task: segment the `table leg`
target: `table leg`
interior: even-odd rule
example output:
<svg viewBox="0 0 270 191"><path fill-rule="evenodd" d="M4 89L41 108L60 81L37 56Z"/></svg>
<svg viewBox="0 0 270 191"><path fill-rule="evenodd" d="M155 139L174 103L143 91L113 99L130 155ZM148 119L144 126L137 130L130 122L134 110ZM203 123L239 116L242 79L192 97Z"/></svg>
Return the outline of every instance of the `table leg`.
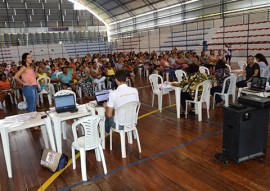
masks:
<svg viewBox="0 0 270 191"><path fill-rule="evenodd" d="M10 149L9 138L8 129L6 128L2 128L1 130L1 134L2 142L4 153L7 169L9 179L10 178L12 178L12 171L11 158Z"/></svg>
<svg viewBox="0 0 270 191"><path fill-rule="evenodd" d="M55 143L53 133L52 127L51 123L50 118L47 118L45 122L47 131L49 137L50 143L52 150L56 151Z"/></svg>
<svg viewBox="0 0 270 191"><path fill-rule="evenodd" d="M57 151L60 153L62 153L62 138L61 134L62 134L61 126L61 122L60 118L56 117L54 117L53 120L55 135L56 141Z"/></svg>
<svg viewBox="0 0 270 191"><path fill-rule="evenodd" d="M42 125L41 128L43 138L45 145L46 148L49 148L48 138L46 129L45 125Z"/></svg>
<svg viewBox="0 0 270 191"><path fill-rule="evenodd" d="M176 87L175 90L176 105L177 113L177 118L180 118L180 112L181 106L180 102L181 98L181 94L180 91L181 93L181 88L180 87Z"/></svg>

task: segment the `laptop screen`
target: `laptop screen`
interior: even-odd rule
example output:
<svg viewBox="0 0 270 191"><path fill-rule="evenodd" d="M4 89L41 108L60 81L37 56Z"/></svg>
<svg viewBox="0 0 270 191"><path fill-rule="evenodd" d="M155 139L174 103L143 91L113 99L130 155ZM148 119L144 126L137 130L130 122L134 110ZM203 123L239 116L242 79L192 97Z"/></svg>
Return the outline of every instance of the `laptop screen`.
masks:
<svg viewBox="0 0 270 191"><path fill-rule="evenodd" d="M103 90L99 91L96 91L95 94L96 100L99 104L99 102L103 102L108 101L109 97L109 93L111 93L107 90Z"/></svg>
<svg viewBox="0 0 270 191"><path fill-rule="evenodd" d="M266 85L267 79L268 78L260 77L253 76L252 79L251 88L255 88L257 89L264 90Z"/></svg>
<svg viewBox="0 0 270 191"><path fill-rule="evenodd" d="M67 95L59 96L55 96L55 106L56 110L66 108L72 108L76 107L74 96L73 94L69 94Z"/></svg>

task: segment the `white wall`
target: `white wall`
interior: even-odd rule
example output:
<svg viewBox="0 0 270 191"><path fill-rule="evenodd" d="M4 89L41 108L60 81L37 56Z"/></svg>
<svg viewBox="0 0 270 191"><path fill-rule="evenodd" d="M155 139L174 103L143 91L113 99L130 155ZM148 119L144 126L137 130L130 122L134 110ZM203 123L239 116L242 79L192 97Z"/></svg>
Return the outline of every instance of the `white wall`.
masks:
<svg viewBox="0 0 270 191"><path fill-rule="evenodd" d="M57 44L26 46L17 46L2 48L0 50L0 60L6 62L6 63L10 63L13 61L17 62L16 63L20 60L23 53L31 53L33 57L34 60L38 61L42 59L48 60L50 57L53 58L63 57L67 58L71 57L75 58L77 55L84 56L88 53L95 54L93 53L106 54L111 53L109 44L106 42L100 42L98 43L80 43L72 44L74 43L66 44Z"/></svg>

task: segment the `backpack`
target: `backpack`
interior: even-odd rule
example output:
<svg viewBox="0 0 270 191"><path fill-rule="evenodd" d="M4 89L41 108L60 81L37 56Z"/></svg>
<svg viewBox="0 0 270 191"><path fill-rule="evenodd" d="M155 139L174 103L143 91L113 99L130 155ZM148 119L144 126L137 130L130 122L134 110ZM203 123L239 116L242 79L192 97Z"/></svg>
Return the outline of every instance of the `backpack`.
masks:
<svg viewBox="0 0 270 191"><path fill-rule="evenodd" d="M41 166L42 166L49 169L51 172L55 172L64 168L68 162L68 156L64 155L66 154L61 154L49 149L43 149L41 153L42 154L41 159Z"/></svg>

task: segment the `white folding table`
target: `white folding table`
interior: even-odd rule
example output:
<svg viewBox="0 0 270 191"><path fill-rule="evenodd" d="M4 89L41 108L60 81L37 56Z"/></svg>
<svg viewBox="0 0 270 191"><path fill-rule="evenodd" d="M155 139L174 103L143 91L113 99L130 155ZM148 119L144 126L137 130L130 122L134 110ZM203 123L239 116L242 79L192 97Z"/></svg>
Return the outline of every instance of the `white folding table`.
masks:
<svg viewBox="0 0 270 191"><path fill-rule="evenodd" d="M46 148L49 148L48 140L48 135L49 136L50 143L51 147L55 152L56 150L55 145L52 128L50 118L48 117L41 119L41 116L45 114L44 112L38 113L40 112L31 112L33 113L29 113L11 116L4 118L6 119L0 120L0 129L5 159L9 178L12 178L12 171L11 156L10 152L9 135L10 132L22 130L27 129L32 127L41 126L42 133Z"/></svg>
<svg viewBox="0 0 270 191"><path fill-rule="evenodd" d="M55 111L51 111L47 112L51 118L54 126L55 135L56 141L57 151L60 153L62 153L62 128L61 123L68 120L72 119L76 119L84 117L91 115L93 115L94 112L88 111L86 107L86 104L84 104L77 106L78 110L79 111L72 113L68 112L58 113ZM104 120L102 124L101 132L102 146L104 150L105 148L105 122ZM98 112L98 115L105 116L105 109L102 107L97 107L93 108ZM63 138L66 139L66 137Z"/></svg>
<svg viewBox="0 0 270 191"><path fill-rule="evenodd" d="M268 91L262 91L264 92L260 91L255 92L257 91L248 91L247 88L249 87L245 87L243 88L239 88L238 91L238 97L240 97L242 93L250 95L256 95L262 97L268 97L270 96L270 92Z"/></svg>

